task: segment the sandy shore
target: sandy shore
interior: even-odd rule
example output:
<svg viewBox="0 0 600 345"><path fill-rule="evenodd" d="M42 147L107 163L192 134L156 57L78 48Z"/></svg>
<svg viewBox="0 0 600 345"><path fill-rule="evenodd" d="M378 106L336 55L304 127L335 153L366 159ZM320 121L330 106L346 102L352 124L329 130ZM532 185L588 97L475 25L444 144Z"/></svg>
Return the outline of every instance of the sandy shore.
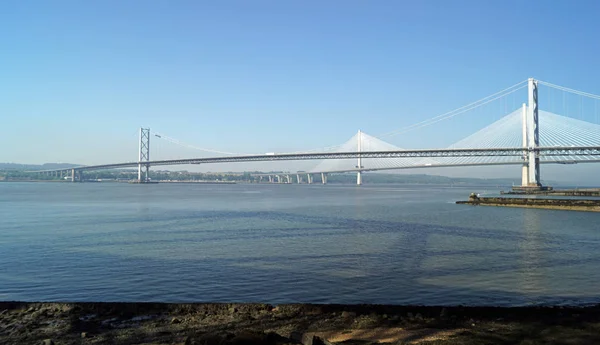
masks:
<svg viewBox="0 0 600 345"><path fill-rule="evenodd" d="M171 304L149 303L40 303L0 302L0 344L199 344L208 345L231 344L298 344L313 345L333 343L356 344L388 343L407 344L600 344L600 307L573 308L569 307L496 308L482 307L439 307L360 305L309 305L305 304L272 306L265 304Z"/></svg>

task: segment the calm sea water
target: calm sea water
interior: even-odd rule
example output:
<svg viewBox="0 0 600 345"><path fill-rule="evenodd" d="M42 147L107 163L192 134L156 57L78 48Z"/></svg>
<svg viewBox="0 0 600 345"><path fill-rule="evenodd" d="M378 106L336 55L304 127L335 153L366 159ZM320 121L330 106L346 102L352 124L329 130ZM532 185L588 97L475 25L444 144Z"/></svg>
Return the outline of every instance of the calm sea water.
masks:
<svg viewBox="0 0 600 345"><path fill-rule="evenodd" d="M465 206L453 204L455 200L466 198L470 192L497 193L487 187L458 188L396 185L213 185L172 184L140 185L101 183L0 183L0 300L49 301L153 301L180 302L224 301L281 303L285 302L502 305L555 304L583 304L600 302L600 215L595 213Z"/></svg>

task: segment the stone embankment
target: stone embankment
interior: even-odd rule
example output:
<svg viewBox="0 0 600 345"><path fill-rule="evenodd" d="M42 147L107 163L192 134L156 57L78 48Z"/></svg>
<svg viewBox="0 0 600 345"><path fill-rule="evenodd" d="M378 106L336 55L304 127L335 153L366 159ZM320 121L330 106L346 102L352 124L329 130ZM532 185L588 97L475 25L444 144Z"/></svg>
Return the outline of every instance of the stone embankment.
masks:
<svg viewBox="0 0 600 345"><path fill-rule="evenodd" d="M510 207L533 208L547 209L564 210L579 211L600 212L600 200L586 199L554 199L532 198L517 198L495 197L479 197L473 193L467 201L457 201L456 204L465 204L479 206L491 206Z"/></svg>
<svg viewBox="0 0 600 345"><path fill-rule="evenodd" d="M596 188L590 188L588 189L573 189L555 190L551 189L545 190L520 190L506 191L502 191L501 194L510 195L537 195L560 196L569 196L592 197L600 197L600 189Z"/></svg>
<svg viewBox="0 0 600 345"><path fill-rule="evenodd" d="M168 344L239 345L248 344L267 345L290 344L316 345L341 343L366 345L379 343L412 344L600 344L600 307L548 307L499 308L491 307L441 307L362 305L309 305L303 304L274 306L265 304L171 304L149 303L38 303L0 302L0 344L116 344Z"/></svg>

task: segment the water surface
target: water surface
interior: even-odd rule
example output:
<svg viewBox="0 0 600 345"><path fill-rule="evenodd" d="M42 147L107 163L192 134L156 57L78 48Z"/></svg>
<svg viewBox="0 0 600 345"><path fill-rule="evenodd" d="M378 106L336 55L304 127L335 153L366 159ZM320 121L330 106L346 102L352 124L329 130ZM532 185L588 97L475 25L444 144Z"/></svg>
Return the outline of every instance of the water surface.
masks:
<svg viewBox="0 0 600 345"><path fill-rule="evenodd" d="M138 185L111 183L0 183L0 300L49 301L151 301L178 302L226 301L279 303L296 302L343 303L511 305L546 304L586 304L600 301L600 256L599 215L595 213L513 208L477 207L453 204L455 200L466 198L470 192L498 193L488 187L452 188L440 186L390 185L213 185L179 184Z"/></svg>

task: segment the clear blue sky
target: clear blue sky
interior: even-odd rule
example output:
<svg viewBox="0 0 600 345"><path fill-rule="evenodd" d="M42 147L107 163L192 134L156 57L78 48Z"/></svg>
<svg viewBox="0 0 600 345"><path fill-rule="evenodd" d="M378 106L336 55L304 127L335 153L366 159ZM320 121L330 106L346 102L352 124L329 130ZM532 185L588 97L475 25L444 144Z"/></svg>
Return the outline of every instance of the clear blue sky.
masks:
<svg viewBox="0 0 600 345"><path fill-rule="evenodd" d="M5 1L0 3L0 162L40 163L47 162L69 162L85 164L136 160L137 130L141 125L194 145L236 152L265 152L310 149L343 143L360 129L373 136L441 114L530 77L600 94L598 1L284 1L62 1ZM446 146L462 136L443 127L427 138L415 132L391 141L404 147Z"/></svg>

